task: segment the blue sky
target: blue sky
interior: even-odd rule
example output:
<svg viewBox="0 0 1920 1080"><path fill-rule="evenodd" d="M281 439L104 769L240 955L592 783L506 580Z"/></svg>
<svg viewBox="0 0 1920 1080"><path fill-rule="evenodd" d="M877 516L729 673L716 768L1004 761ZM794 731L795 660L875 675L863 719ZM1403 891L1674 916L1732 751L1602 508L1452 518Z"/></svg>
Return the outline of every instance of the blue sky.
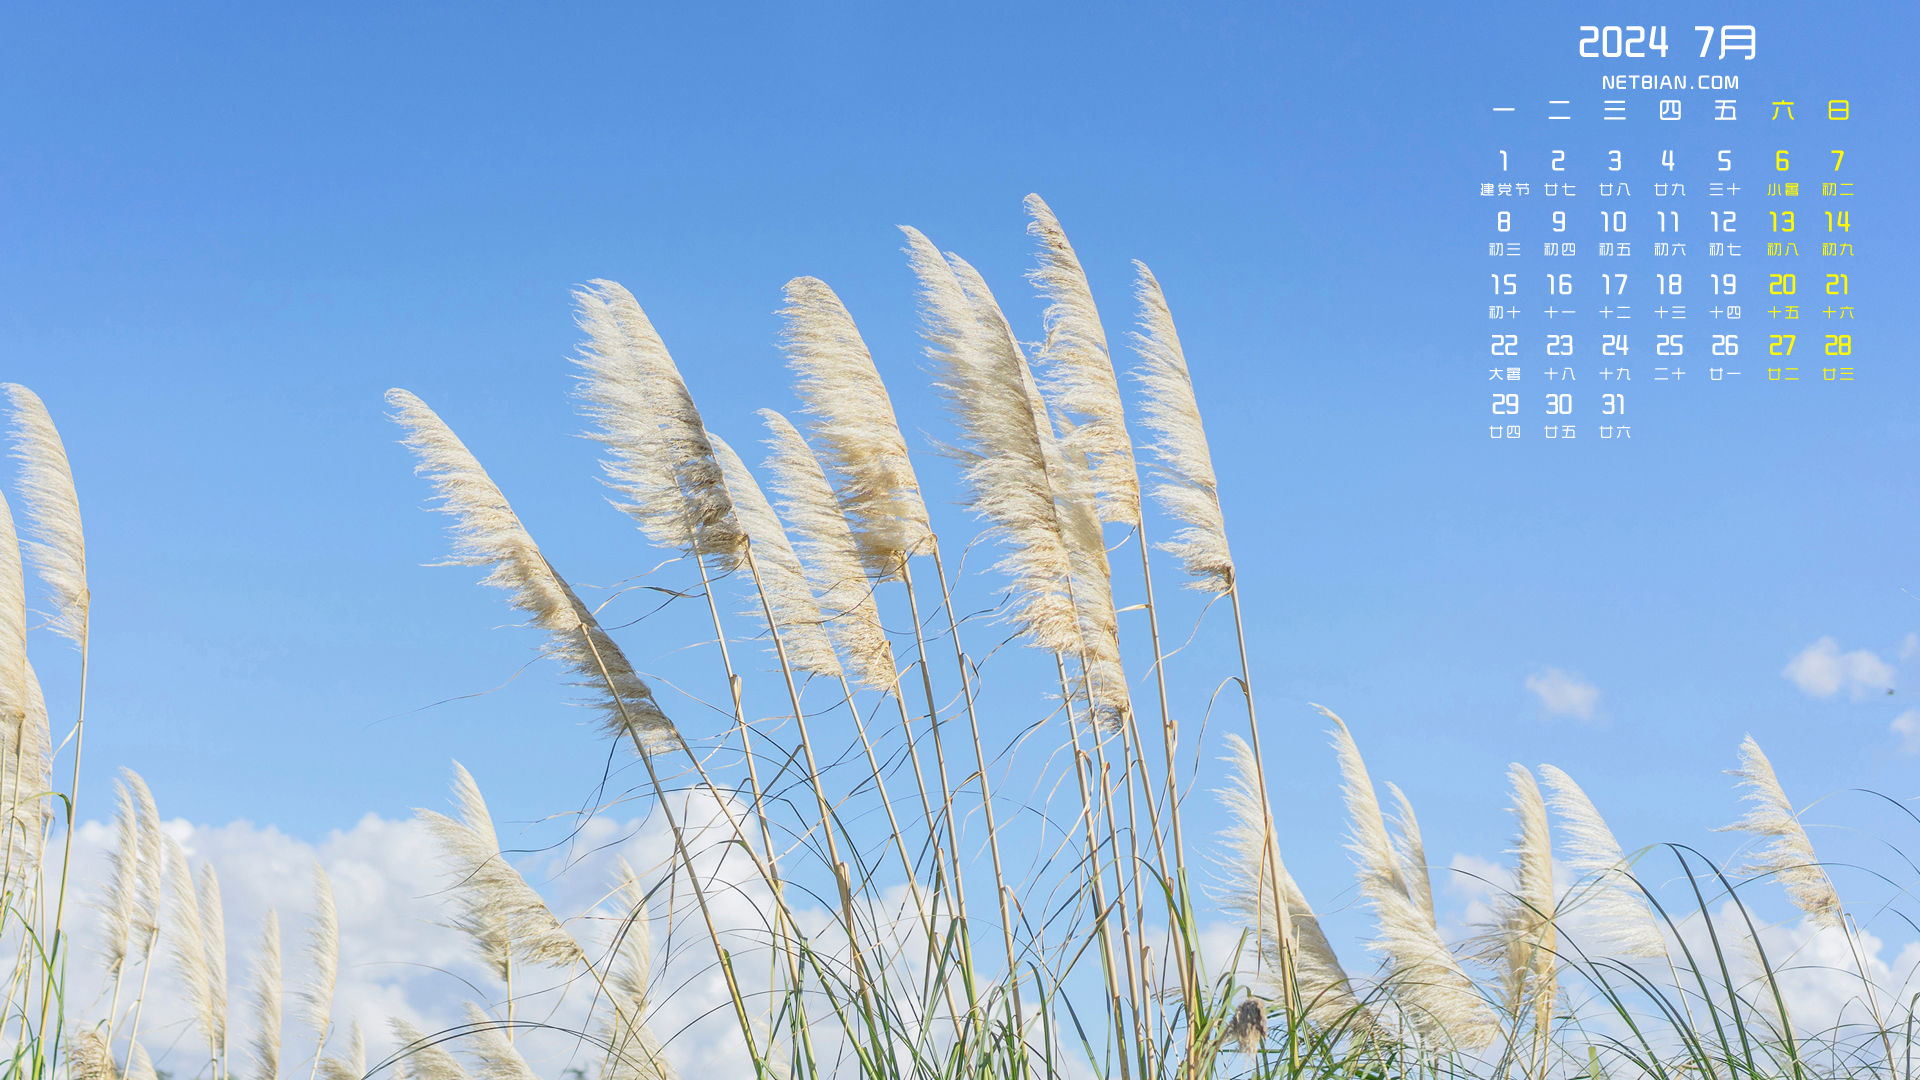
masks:
<svg viewBox="0 0 1920 1080"><path fill-rule="evenodd" d="M248 818L306 838L439 800L449 756L474 768L503 818L527 819L578 804L603 754L547 667L529 667L531 639L465 569L424 569L446 546L379 396L402 385L433 403L487 464L557 564L581 582L613 583L659 561L605 501L569 401L570 287L601 276L627 284L661 327L712 427L743 446L758 438L754 408L793 406L774 341L780 283L803 272L833 283L861 323L908 426L938 436L896 224L912 224L982 268L1026 338L1039 335L1020 197L1046 196L1076 243L1116 340L1131 319L1129 258L1147 260L1168 290L1199 385L1244 582L1261 708L1281 766L1275 793L1308 841L1288 855L1303 879L1343 879L1331 758L1308 700L1352 721L1378 777L1398 780L1423 810L1431 849L1496 853L1504 844L1502 773L1508 761L1557 763L1585 781L1628 845L1704 837L1737 812L1724 776L1742 732L1755 733L1802 798L1858 785L1904 795L1916 768L1888 727L1920 685L1900 670L1916 607L1911 272L1892 259L1914 224L1895 180L1915 164L1906 11L1753 3L1664 11L1677 57L1697 47L1694 23L1755 23L1762 52L1741 71L1740 183L1772 181L1762 98L1852 99L1861 377L1854 385L1643 391L1632 445L1492 443L1485 432L1488 201L1474 194L1503 144L1539 159L1549 135L1499 129L1492 104L1596 93L1600 68L1574 56L1583 5L1485 4L1449 11L1354 5L640 9L379 5L12 8L0 36L0 368L42 394L67 438L88 518L96 629L87 775L95 791L120 764L145 773L168 811L203 823ZM1781 672L1825 636L1894 670L1889 682L1812 697ZM1230 623L1206 621L1175 680L1190 699L1225 677ZM659 619L627 642L648 669L713 680ZM1556 668L1599 690L1590 720L1552 714L1527 684ZM1597 185L1611 133L1583 119L1565 137L1581 182ZM1632 177L1651 176L1660 132L1629 120ZM70 701L74 666L41 641L37 660L57 700ZM1790 144L1822 156L1827 135L1805 120ZM1652 324L1635 323L1637 363L1651 366ZM951 468L928 458L928 487L952 492ZM1199 612L1191 597L1167 621L1182 634ZM1543 389L1527 360L1529 431ZM1865 805L1840 802L1836 820L1875 820ZM1754 194L1741 207L1758 231L1768 206ZM1708 270L1698 253L1686 265L1693 296ZM1828 667L1880 677L1860 658Z"/></svg>

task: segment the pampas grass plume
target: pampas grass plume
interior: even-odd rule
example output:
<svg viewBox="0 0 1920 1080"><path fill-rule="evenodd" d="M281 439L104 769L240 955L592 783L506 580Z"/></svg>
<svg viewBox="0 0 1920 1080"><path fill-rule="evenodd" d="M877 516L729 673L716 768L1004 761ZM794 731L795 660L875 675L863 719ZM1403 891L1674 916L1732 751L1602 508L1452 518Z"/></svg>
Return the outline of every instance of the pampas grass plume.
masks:
<svg viewBox="0 0 1920 1080"><path fill-rule="evenodd" d="M305 951L312 968L310 983L302 993L301 1018L324 1045L330 1028L339 957L339 930L335 900L329 877L319 864L315 863L313 869L315 911Z"/></svg>
<svg viewBox="0 0 1920 1080"><path fill-rule="evenodd" d="M584 414L597 425L591 436L608 448L611 456L602 462L608 484L627 498L620 506L655 544L714 558L719 570L732 569L745 538L739 530L724 481L699 413L666 346L632 294L616 282L598 280L575 292L578 325L589 335L574 361L582 371L577 392Z"/></svg>
<svg viewBox="0 0 1920 1080"><path fill-rule="evenodd" d="M1362 892L1374 908L1380 929L1372 947L1387 957L1393 999L1428 1043L1476 1050L1486 1046L1499 1034L1499 1023L1426 916L1409 894L1367 770L1349 730L1338 716L1318 705L1314 706L1337 726L1332 733L1340 764L1352 830L1351 850L1357 854Z"/></svg>
<svg viewBox="0 0 1920 1080"><path fill-rule="evenodd" d="M437 1038L428 1036L415 1026L399 1017L392 1017L389 1024L400 1047L395 1052L396 1060L405 1064L407 1076L414 1080L471 1080L467 1072Z"/></svg>
<svg viewBox="0 0 1920 1080"><path fill-rule="evenodd" d="M439 843L462 914L458 926L473 936L489 963L504 976L508 955L546 966L565 966L585 960L579 944L560 924L542 898L502 856L490 815L477 785L464 766L455 761L454 797L461 810L460 821L424 808L415 812Z"/></svg>
<svg viewBox="0 0 1920 1080"><path fill-rule="evenodd" d="M651 691L558 572L548 562L491 478L447 425L417 397L402 389L389 390L387 400L397 410L393 418L409 432L405 443L420 457L417 472L430 478L442 503L438 509L455 517L452 564L490 566L483 583L509 591L511 605L530 614L533 623L549 634L546 653L574 673L591 693L609 737L633 739L636 748L649 753L680 746L680 736L656 702Z"/></svg>
<svg viewBox="0 0 1920 1080"><path fill-rule="evenodd" d="M1741 768L1730 771L1748 791L1744 798L1752 804L1744 819L1724 829L1753 833L1764 845L1752 855L1742 872L1773 875L1780 881L1790 899L1817 926L1836 929L1842 925L1840 900L1768 759L1750 734L1740 745Z"/></svg>
<svg viewBox="0 0 1920 1080"><path fill-rule="evenodd" d="M1561 817L1567 866L1584 880L1575 889L1572 903L1589 917L1581 942L1584 951L1657 958L1666 954L1665 940L1645 899L1631 875L1628 860L1592 801L1569 775L1552 765L1542 765L1540 772L1550 792L1548 803Z"/></svg>
<svg viewBox="0 0 1920 1080"><path fill-rule="evenodd" d="M1263 989L1275 1000L1285 1000L1285 988L1279 982L1286 940L1292 939L1298 992L1310 1019L1329 1025L1359 1008L1347 977L1314 912L1281 859L1277 837L1270 831L1264 793L1258 790L1256 764L1250 746L1236 734L1226 734L1229 786L1218 793L1233 822L1223 833L1227 849L1222 908L1240 917L1255 934L1263 959Z"/></svg>
<svg viewBox="0 0 1920 1080"><path fill-rule="evenodd" d="M358 1019L350 1023L347 1055L343 1057L328 1056L320 1058L319 1073L329 1080L363 1080L366 1073L366 1051L364 1034Z"/></svg>
<svg viewBox="0 0 1920 1080"><path fill-rule="evenodd" d="M506 1028L491 1017L476 1003L469 1001L462 1006L468 1023L467 1034L471 1045L470 1054L480 1062L478 1076L483 1080L539 1080L508 1036Z"/></svg>
<svg viewBox="0 0 1920 1080"><path fill-rule="evenodd" d="M812 421L810 426L819 460L839 481L839 496L867 569L882 581L899 578L905 559L920 552L933 535L916 476L888 394L850 314L832 289L816 278L798 277L786 283L781 344L798 379L795 389Z"/></svg>
<svg viewBox="0 0 1920 1080"><path fill-rule="evenodd" d="M1508 1006L1517 1015L1537 999L1549 1007L1554 993L1555 967L1554 896L1551 839L1545 804L1533 774L1518 763L1511 765L1508 773L1513 795L1513 810L1519 822L1519 834L1510 853L1516 856L1515 886L1495 903L1499 919L1493 942Z"/></svg>
<svg viewBox="0 0 1920 1080"><path fill-rule="evenodd" d="M77 1033L68 1049L69 1077L73 1080L119 1080L115 1060L105 1034L94 1028L87 1028Z"/></svg>
<svg viewBox="0 0 1920 1080"><path fill-rule="evenodd" d="M121 774L132 793L137 809L140 836L139 855L138 899L133 917L134 943L142 959L147 957L158 940L164 912L163 888L169 851L166 839L161 829L156 803L150 789L142 777L131 769L122 768Z"/></svg>
<svg viewBox="0 0 1920 1080"><path fill-rule="evenodd" d="M170 950L182 991L182 1001L214 1056L218 1056L217 1036L223 1028L215 1016L215 999L208 962L208 944L205 939L205 925L188 863L178 841L169 836L166 840L169 875L180 885L173 890L174 912L170 922L174 935Z"/></svg>
<svg viewBox="0 0 1920 1080"><path fill-rule="evenodd" d="M1057 517L1042 427L1046 417L1019 347L980 278L961 259L945 257L918 231L904 226L910 263L920 282L924 336L938 373L936 386L947 399L961 436L955 451L965 464L963 479L973 509L1011 549L996 567L1012 580L1009 620L1038 647L1066 655L1079 655L1083 647L1071 590L1071 561Z"/></svg>
<svg viewBox="0 0 1920 1080"><path fill-rule="evenodd" d="M836 678L842 671L823 625L824 621L801 564L780 521L754 477L731 446L717 435L708 435L715 458L720 463L739 526L750 539L760 589L787 662L795 669ZM763 623L766 613L756 610L751 614Z"/></svg>
<svg viewBox="0 0 1920 1080"><path fill-rule="evenodd" d="M133 943L135 915L139 901L139 878L141 858L138 813L131 793L123 781L115 780L116 810L114 820L115 845L108 854L109 872L100 901L94 905L102 916L104 925L99 944L104 968L116 982L124 974Z"/></svg>
<svg viewBox="0 0 1920 1080"><path fill-rule="evenodd" d="M206 951L211 1020L216 1054L224 1059L228 1043L228 999L227 956L223 903L218 875L211 863L202 863L199 886L199 907L203 922L202 940Z"/></svg>
<svg viewBox="0 0 1920 1080"><path fill-rule="evenodd" d="M784 416L772 410L759 411L772 437L767 442L773 451L766 463L811 583L827 616L826 628L858 680L869 689L888 693L898 677L891 646L880 620L871 582L865 574L858 542L813 451L795 427Z"/></svg>
<svg viewBox="0 0 1920 1080"><path fill-rule="evenodd" d="M1166 480L1152 491L1169 515L1184 525L1163 548L1178 557L1194 580L1190 586L1205 591L1226 592L1234 583L1234 564L1228 544L1211 455L1189 371L1175 326L1161 287L1145 264L1137 262L1140 331L1131 335L1143 363L1135 374L1146 390L1143 424L1159 439L1152 446Z"/></svg>
<svg viewBox="0 0 1920 1080"><path fill-rule="evenodd" d="M1140 521L1140 490L1131 441L1125 425L1123 406L1103 327L1084 270L1056 216L1038 194L1029 194L1023 202L1032 219L1027 231L1040 241L1040 266L1028 275L1049 303L1044 315L1046 340L1036 361L1046 369L1055 407L1076 419L1072 434L1064 440L1067 449L1086 458L1089 484L1097 494L1102 519L1136 526Z"/></svg>
<svg viewBox="0 0 1920 1080"><path fill-rule="evenodd" d="M78 500L65 447L42 401L24 385L0 384L11 400L14 431L14 455L21 464L19 483L27 508L31 540L24 547L47 586L53 606L50 628L78 645L84 645L87 635L90 605L84 537Z"/></svg>
<svg viewBox="0 0 1920 1080"><path fill-rule="evenodd" d="M281 1030L283 1013L282 1002L282 974L280 932L277 912L270 908L263 921L262 943L255 967L255 995L254 1008L257 1030L253 1044L255 1061L259 1072L258 1080L278 1080L280 1069Z"/></svg>

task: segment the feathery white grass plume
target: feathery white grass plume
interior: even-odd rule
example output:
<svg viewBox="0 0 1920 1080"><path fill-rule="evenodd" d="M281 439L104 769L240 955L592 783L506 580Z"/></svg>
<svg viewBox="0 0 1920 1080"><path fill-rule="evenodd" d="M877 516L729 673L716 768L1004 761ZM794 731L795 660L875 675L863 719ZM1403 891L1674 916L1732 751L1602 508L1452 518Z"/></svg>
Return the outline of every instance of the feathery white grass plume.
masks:
<svg viewBox="0 0 1920 1080"><path fill-rule="evenodd" d="M1555 895L1553 886L1551 838L1545 803L1532 773L1517 762L1508 769L1514 803L1512 809L1521 825L1515 847L1509 851L1516 857L1513 888L1495 901L1496 923L1487 955L1500 975L1504 1001L1516 1018L1535 1008L1543 1014L1551 1008L1556 991Z"/></svg>
<svg viewBox="0 0 1920 1080"><path fill-rule="evenodd" d="M911 264L919 280L927 354L937 367L936 387L942 392L961 432L956 454L965 464L962 478L973 510L992 524L992 532L1011 549L996 567L1012 579L1010 621L1039 648L1075 656L1084 649L1071 590L1071 562L1057 517L1046 446L1036 419L1037 401L1022 353L1003 319L985 321L962 283L958 270L919 231L903 226Z"/></svg>
<svg viewBox="0 0 1920 1080"><path fill-rule="evenodd" d="M479 1080L539 1080L508 1036L506 1028L475 1003L468 1000L462 1005L468 1024L467 1034L468 1050L479 1063Z"/></svg>
<svg viewBox="0 0 1920 1080"><path fill-rule="evenodd" d="M1069 592L1077 621L1078 639L1070 649L1057 649L1080 657L1084 692L1097 722L1106 730L1119 730L1130 707L1125 677L1120 662L1116 619L1111 593L1110 572L1086 453L1062 447L1044 398L1003 313L979 272L958 255L947 253L946 260L973 308L976 324L991 335L988 342L1012 358L1032 418L1041 469L1037 480L1053 498L1053 529L1066 553ZM1060 423L1070 434L1075 430L1071 420L1063 416Z"/></svg>
<svg viewBox="0 0 1920 1080"><path fill-rule="evenodd" d="M1642 892L1631 875L1629 861L1589 797L1567 773L1551 765L1541 765L1541 774L1549 790L1548 803L1561 817L1567 866L1581 878L1561 907L1585 914L1578 943L1584 953L1652 957L1666 956L1665 940Z"/></svg>
<svg viewBox="0 0 1920 1080"><path fill-rule="evenodd" d="M216 1054L224 1059L228 1043L228 999L227 956L223 905L218 876L211 863L202 863L199 886L199 907L203 922L203 941L206 952L210 1005Z"/></svg>
<svg viewBox="0 0 1920 1080"><path fill-rule="evenodd" d="M123 975L133 946L135 914L139 903L140 835L137 811L131 793L123 781L116 780L114 785L116 804L114 819L115 845L108 853L109 873L100 901L93 905L101 914L103 923L99 945L103 966L111 979L117 982Z"/></svg>
<svg viewBox="0 0 1920 1080"><path fill-rule="evenodd" d="M648 753L681 746L679 734L655 701L651 690L540 550L496 485L462 442L430 408L406 390L389 390L387 400L397 411L393 418L409 432L405 442L421 460L416 471L432 480L443 511L455 517L452 564L490 566L483 583L509 591L511 606L529 613L532 622L549 635L544 652L576 675L602 716L604 733L615 738L630 738Z"/></svg>
<svg viewBox="0 0 1920 1080"><path fill-rule="evenodd" d="M140 840L139 857L138 897L133 917L133 949L144 961L158 941L163 915L163 887L168 855L166 840L161 828L156 802L145 780L133 770L123 767L120 772L132 793L138 814Z"/></svg>
<svg viewBox="0 0 1920 1080"><path fill-rule="evenodd" d="M619 883L615 894L625 916L615 923L610 950L613 956L606 985L614 1010L602 1020L600 1034L610 1054L608 1080L672 1080L677 1076L659 1041L644 1020L651 1005L649 998L651 955L651 939L645 889L624 859L618 861Z"/></svg>
<svg viewBox="0 0 1920 1080"><path fill-rule="evenodd" d="M454 795L461 812L460 821L424 808L415 812L440 845L460 914L455 925L474 938L486 960L504 977L508 955L546 966L565 966L584 960L584 954L577 942L560 924L542 898L502 856L489 812L475 781L464 767L455 761Z"/></svg>
<svg viewBox="0 0 1920 1080"><path fill-rule="evenodd" d="M1352 829L1350 849L1357 853L1361 890L1374 909L1380 933L1370 947L1387 956L1388 982L1396 1004L1428 1043L1476 1050L1487 1046L1499 1033L1498 1021L1426 916L1409 895L1371 781L1357 747L1343 720L1319 705L1314 707L1337 725L1331 733L1340 763Z"/></svg>
<svg viewBox="0 0 1920 1080"><path fill-rule="evenodd" d="M798 379L795 389L806 413L815 418L810 425L819 459L839 483L838 495L869 571L882 581L899 578L904 560L921 549L933 535L919 485L886 388L852 319L837 295L822 280L798 276L784 287L782 346Z"/></svg>
<svg viewBox="0 0 1920 1080"><path fill-rule="evenodd" d="M583 402L581 411L598 426L590 436L608 447L611 457L602 461L607 483L627 499L617 506L633 518L650 540L659 545L706 556L718 570L733 569L744 541L701 417L664 343L631 293L614 281L595 280L575 293L578 325L590 336L574 360L582 372L576 393Z"/></svg>
<svg viewBox="0 0 1920 1080"><path fill-rule="evenodd" d="M358 1020L352 1020L349 1030L348 1051L344 1057L326 1056L320 1059L319 1073L329 1080L362 1080L366 1072L366 1048L363 1030Z"/></svg>
<svg viewBox="0 0 1920 1080"><path fill-rule="evenodd" d="M438 1038L428 1036L412 1024L398 1017L392 1017L389 1022L399 1047L396 1051L397 1062L404 1063L407 1075L412 1080L472 1080L466 1071Z"/></svg>
<svg viewBox="0 0 1920 1080"><path fill-rule="evenodd" d="M18 730L0 732L7 741L0 748L0 790L7 792L8 827L14 831L12 865L17 883L28 879L39 868L52 819L51 792L52 746L48 716L42 690L31 663L25 664L25 709Z"/></svg>
<svg viewBox="0 0 1920 1080"><path fill-rule="evenodd" d="M1277 836L1270 832L1264 793L1258 790L1256 765L1250 746L1236 734L1226 735L1230 771L1228 787L1218 792L1233 822L1223 833L1229 857L1223 860L1227 880L1221 897L1223 909L1240 917L1255 934L1262 956L1260 994L1270 1000L1287 1000L1281 981L1284 941L1293 941L1297 990L1309 1019L1327 1026L1353 1015L1359 1006L1348 979L1315 914L1281 859Z"/></svg>
<svg viewBox="0 0 1920 1080"><path fill-rule="evenodd" d="M609 977L610 988L629 1000L644 1005L648 1003L651 961L651 928L645 888L627 860L619 858L616 865L618 873L615 897L620 905L621 917L615 924L610 945L614 958Z"/></svg>
<svg viewBox="0 0 1920 1080"><path fill-rule="evenodd" d="M873 587L864 570L858 543L815 454L794 426L777 411L759 411L771 434L768 444L773 450L766 463L806 571L826 620L826 629L858 681L871 690L889 692L898 678L895 659L879 616Z"/></svg>
<svg viewBox="0 0 1920 1080"><path fill-rule="evenodd" d="M1074 430L1062 440L1067 448L1087 458L1090 484L1097 494L1100 515L1104 520L1136 526L1140 521L1140 491L1131 440L1125 425L1124 410L1106 338L1083 268L1056 217L1038 194L1029 194L1023 202L1032 219L1027 231L1041 241L1040 266L1028 275L1049 303L1044 315L1046 341L1036 360L1049 373L1046 382L1055 408L1074 418Z"/></svg>
<svg viewBox="0 0 1920 1080"><path fill-rule="evenodd" d="M1748 791L1744 798L1752 804L1743 820L1722 829L1752 833L1765 842L1740 871L1750 875L1774 874L1791 900L1818 927L1835 928L1842 926L1840 899L1763 751L1749 734L1740 746L1741 768L1730 771Z"/></svg>
<svg viewBox="0 0 1920 1080"><path fill-rule="evenodd" d="M1158 437L1152 446L1165 480L1152 490L1166 512L1184 526L1161 548L1179 557L1188 573L1196 578L1189 586L1205 591L1226 592L1234 585L1234 565L1227 539L1211 455L1184 354L1161 287L1149 269L1136 260L1140 324L1145 332L1130 335L1144 365L1134 373L1146 389L1142 423Z"/></svg>
<svg viewBox="0 0 1920 1080"><path fill-rule="evenodd" d="M19 543L10 509L4 497L0 497L0 726L0 732L10 743L15 739L24 720L29 696L26 684L29 677L26 639L27 629L25 583ZM9 789L4 796L10 800L16 796Z"/></svg>
<svg viewBox="0 0 1920 1080"><path fill-rule="evenodd" d="M113 1054L105 1035L98 1028L86 1028L76 1033L68 1049L68 1076L73 1080L118 1080L118 1072Z"/></svg>
<svg viewBox="0 0 1920 1080"><path fill-rule="evenodd" d="M30 662L25 669L25 710L18 731L4 731L6 743L0 747L0 784L9 797L7 828L12 829L12 866L17 885L33 876L41 864L52 821L52 745L46 703L36 674Z"/></svg>
<svg viewBox="0 0 1920 1080"><path fill-rule="evenodd" d="M208 963L208 948L200 904L193 885L193 875L178 841L169 836L166 840L170 877L180 884L173 890L174 912L169 922L174 936L169 949L181 987L181 1002L186 1008L214 1058L219 1056L217 1037L222 1027L215 1014L215 1000Z"/></svg>
<svg viewBox="0 0 1920 1080"><path fill-rule="evenodd" d="M1025 430L1018 406L1009 417L988 417L977 427L1006 433L1003 445L1014 468L1003 476L1012 485L997 494L1012 497L1011 507L1049 502L1053 520L1037 519L1030 530L1040 546L1025 543L999 565L1014 577L1014 595L1040 596L1063 585L1053 578L1060 573L1053 547L1066 555L1066 594L1073 610L1073 635L1046 641L1047 649L1079 657L1083 687L1095 721L1107 730L1118 730L1132 705L1127 694L1127 677L1119 664L1119 622L1114 614L1114 590L1086 455L1062 449L1040 389L987 281L965 260L948 251L947 264L972 310L978 356L992 357L990 371L1004 371L1009 391L1016 380L1034 425ZM982 402L961 402L977 412ZM1027 559L1027 553L1041 553L1041 559ZM975 500L976 512L984 500Z"/></svg>
<svg viewBox="0 0 1920 1080"><path fill-rule="evenodd" d="M1429 923L1437 925L1433 904L1430 873L1418 821L1410 801L1396 784L1389 782L1385 785L1395 801L1395 851L1401 862L1402 882L1409 896L1425 915Z"/></svg>
<svg viewBox="0 0 1920 1080"><path fill-rule="evenodd" d="M49 813L43 796L50 786L50 746L45 708L38 681L27 655L26 637L27 623L24 571L13 519L4 499L0 497L0 811L5 817L5 833L0 835L0 847L9 852L8 865L13 880L2 884L23 895L38 863Z"/></svg>
<svg viewBox="0 0 1920 1080"><path fill-rule="evenodd" d="M301 1018L324 1046L330 1027L339 956L339 929L334 894L326 871L316 862L313 868L315 911L304 951L312 967L312 976L307 986L301 993Z"/></svg>
<svg viewBox="0 0 1920 1080"><path fill-rule="evenodd" d="M24 549L48 588L53 608L49 628L80 646L86 640L90 606L83 528L73 478L62 441L42 401L23 385L9 383L1 386L11 398L15 458L22 463L18 483L27 508L29 540Z"/></svg>
<svg viewBox="0 0 1920 1080"><path fill-rule="evenodd" d="M837 678L842 670L823 626L825 621L811 590L807 577L780 521L754 477L730 445L716 435L709 433L713 454L721 466L738 525L750 539L761 590L788 663L795 669ZM767 621L757 602L748 614L758 622Z"/></svg>
<svg viewBox="0 0 1920 1080"><path fill-rule="evenodd" d="M143 1044L134 1040L129 1053L129 1059L125 1074L125 1080L159 1080L158 1075Z"/></svg>
<svg viewBox="0 0 1920 1080"><path fill-rule="evenodd" d="M270 907L264 920L261 949L255 961L255 984L254 1011L257 1030L253 1041L254 1059L258 1072L258 1080L278 1080L280 1067L282 1012L282 971L280 933L277 912Z"/></svg>

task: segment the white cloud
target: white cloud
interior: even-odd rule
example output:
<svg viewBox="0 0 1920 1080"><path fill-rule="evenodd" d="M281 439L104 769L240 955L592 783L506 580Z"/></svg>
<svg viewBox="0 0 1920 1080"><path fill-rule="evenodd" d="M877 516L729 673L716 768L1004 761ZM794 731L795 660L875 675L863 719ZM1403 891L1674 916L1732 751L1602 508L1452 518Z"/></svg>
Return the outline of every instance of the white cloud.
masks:
<svg viewBox="0 0 1920 1080"><path fill-rule="evenodd" d="M1920 633L1910 632L1903 641L1899 652L1900 660L1905 661L1913 659L1916 655L1920 655Z"/></svg>
<svg viewBox="0 0 1920 1080"><path fill-rule="evenodd" d="M1787 664L1781 673L1807 695L1818 698L1832 697L1846 689L1855 700L1885 690L1894 682L1895 669L1870 650L1862 649L1842 653L1836 640L1828 635L1806 647Z"/></svg>
<svg viewBox="0 0 1920 1080"><path fill-rule="evenodd" d="M1549 668L1544 671L1527 676L1525 686L1537 695L1548 712L1557 715L1569 715L1584 720L1592 719L1600 694L1598 688L1581 677L1555 668Z"/></svg>
<svg viewBox="0 0 1920 1080"><path fill-rule="evenodd" d="M1889 725L1891 731L1900 737L1900 753L1912 754L1920 751L1920 707L1907 710L1896 717Z"/></svg>

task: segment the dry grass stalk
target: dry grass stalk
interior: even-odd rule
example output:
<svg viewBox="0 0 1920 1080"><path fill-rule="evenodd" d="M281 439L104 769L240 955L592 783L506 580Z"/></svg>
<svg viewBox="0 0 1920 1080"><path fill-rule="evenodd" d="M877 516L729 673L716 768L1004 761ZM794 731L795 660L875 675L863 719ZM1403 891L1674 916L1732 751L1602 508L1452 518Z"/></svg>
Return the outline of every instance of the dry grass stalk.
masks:
<svg viewBox="0 0 1920 1080"><path fill-rule="evenodd" d="M854 322L837 295L823 281L800 276L786 283L781 343L798 378L795 389L812 421L810 428L820 462L838 482L838 497L868 571L881 581L900 578L907 558L923 551L933 535L916 476L885 387Z"/></svg>
<svg viewBox="0 0 1920 1080"><path fill-rule="evenodd" d="M533 623L549 635L545 652L575 674L602 716L604 730L612 738L629 738L649 753L680 746L680 736L655 700L651 690L544 556L495 484L457 436L418 398L402 389L389 390L387 400L397 410L394 419L409 431L405 442L421 459L416 471L430 479L443 502L439 509L455 517L452 564L490 566L483 583L509 591L513 607L528 612Z"/></svg>
<svg viewBox="0 0 1920 1080"><path fill-rule="evenodd" d="M1791 901L1818 927L1841 928L1843 909L1832 881L1820 864L1810 840L1776 776L1768 759L1751 735L1746 737L1740 746L1741 768L1730 771L1748 791L1744 798L1752 805L1742 820L1724 829L1751 833L1765 843L1742 869L1742 873L1773 875L1779 880Z"/></svg>

